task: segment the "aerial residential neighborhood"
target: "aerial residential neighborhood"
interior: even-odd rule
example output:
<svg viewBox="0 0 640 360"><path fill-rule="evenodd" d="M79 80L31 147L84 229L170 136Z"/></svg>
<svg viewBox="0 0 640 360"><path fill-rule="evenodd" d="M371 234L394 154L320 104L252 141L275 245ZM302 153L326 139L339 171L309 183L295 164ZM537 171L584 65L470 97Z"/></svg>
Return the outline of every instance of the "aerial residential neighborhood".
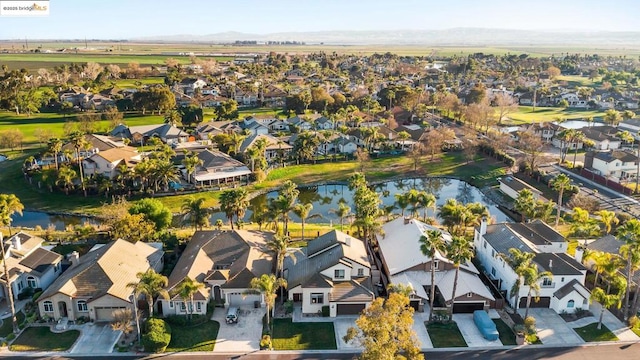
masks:
<svg viewBox="0 0 640 360"><path fill-rule="evenodd" d="M636 21L601 22L585 33L583 22L627 5L615 0L612 9L589 8L578 14L568 1L550 4L566 15L566 30L559 31L554 15L521 8L486 10L448 4L414 4L411 13L402 12L404 0L396 4L328 1L322 9L316 2L295 5L297 15L280 24L283 3L212 4L185 2L185 9L161 2L153 19L142 18L143 5L117 0L99 16L86 16L87 9L43 0L23 9L2 3L0 50L0 357L162 357L390 359L528 357L589 358L608 350L610 358L638 358L640 337L640 33ZM481 19L503 13L504 24L492 25ZM379 14L368 6L388 9ZM132 11L114 13L125 5Z"/></svg>

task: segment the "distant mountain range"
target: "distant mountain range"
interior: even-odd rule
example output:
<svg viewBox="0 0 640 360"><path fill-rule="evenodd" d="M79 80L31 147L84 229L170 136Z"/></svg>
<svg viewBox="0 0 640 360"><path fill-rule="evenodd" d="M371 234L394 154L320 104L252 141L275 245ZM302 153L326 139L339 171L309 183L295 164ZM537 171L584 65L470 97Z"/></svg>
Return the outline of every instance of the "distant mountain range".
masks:
<svg viewBox="0 0 640 360"><path fill-rule="evenodd" d="M640 45L640 32L569 31L540 31L476 28L454 28L443 30L406 30L384 31L330 31L308 32L287 32L264 34L255 34L236 32L227 32L204 35L176 35L145 37L128 39L132 41L159 42L196 42L219 43L232 43L236 41L296 41L311 44L322 43L340 45L421 45L454 46L504 45L583 45L636 46Z"/></svg>

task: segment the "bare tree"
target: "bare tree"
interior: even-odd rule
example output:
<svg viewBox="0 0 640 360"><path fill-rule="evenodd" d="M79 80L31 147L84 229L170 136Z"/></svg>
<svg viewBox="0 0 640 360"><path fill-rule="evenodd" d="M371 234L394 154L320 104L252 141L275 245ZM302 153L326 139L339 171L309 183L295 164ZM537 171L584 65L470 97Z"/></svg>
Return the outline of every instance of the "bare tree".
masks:
<svg viewBox="0 0 640 360"><path fill-rule="evenodd" d="M494 102L498 110L498 115L497 117L498 121L498 125L501 125L505 117L509 114L517 110L518 108L517 104L515 100L512 96L508 94L503 92L498 94L495 98Z"/></svg>
<svg viewBox="0 0 640 360"><path fill-rule="evenodd" d="M530 129L519 134L518 148L525 153L525 162L528 168L529 175L532 175L534 170L537 168L543 148L543 143L541 137L533 132L532 127Z"/></svg>

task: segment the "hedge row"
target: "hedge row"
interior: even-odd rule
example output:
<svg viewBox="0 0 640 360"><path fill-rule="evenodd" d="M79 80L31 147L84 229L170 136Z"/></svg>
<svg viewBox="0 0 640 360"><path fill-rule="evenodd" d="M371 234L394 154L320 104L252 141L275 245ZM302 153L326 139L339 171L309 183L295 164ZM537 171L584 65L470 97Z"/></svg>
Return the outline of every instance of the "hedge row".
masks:
<svg viewBox="0 0 640 360"><path fill-rule="evenodd" d="M497 149L489 144L484 143L479 146L480 150L484 153L490 155L498 160L503 162L510 167L514 166L516 162L515 158L514 158L505 152L501 150Z"/></svg>

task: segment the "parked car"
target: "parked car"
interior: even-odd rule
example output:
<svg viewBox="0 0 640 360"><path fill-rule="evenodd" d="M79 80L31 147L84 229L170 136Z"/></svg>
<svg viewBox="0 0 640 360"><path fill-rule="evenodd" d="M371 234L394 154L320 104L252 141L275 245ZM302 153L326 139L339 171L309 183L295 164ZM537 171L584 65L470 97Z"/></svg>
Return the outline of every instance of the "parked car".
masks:
<svg viewBox="0 0 640 360"><path fill-rule="evenodd" d="M226 323L229 324L233 324L238 322L238 308L234 307L229 307L227 311L226 319Z"/></svg>

